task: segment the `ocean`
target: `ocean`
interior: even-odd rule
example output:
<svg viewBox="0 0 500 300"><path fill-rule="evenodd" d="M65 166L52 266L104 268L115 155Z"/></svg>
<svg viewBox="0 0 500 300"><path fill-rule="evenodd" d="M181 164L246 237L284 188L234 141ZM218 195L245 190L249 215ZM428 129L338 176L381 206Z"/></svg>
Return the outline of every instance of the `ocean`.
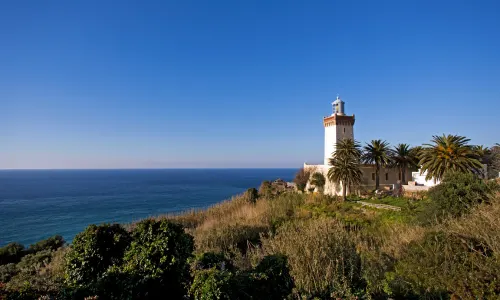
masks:
<svg viewBox="0 0 500 300"><path fill-rule="evenodd" d="M12 242L18 242L27 246L38 241L57 234L62 235L68 243L89 224L112 223L129 223L146 217L170 213L177 213L195 208L201 209L230 198L234 195L239 194L251 187L258 188L262 181L280 178L291 181L297 169L146 169L144 170L0 170L0 247Z"/></svg>

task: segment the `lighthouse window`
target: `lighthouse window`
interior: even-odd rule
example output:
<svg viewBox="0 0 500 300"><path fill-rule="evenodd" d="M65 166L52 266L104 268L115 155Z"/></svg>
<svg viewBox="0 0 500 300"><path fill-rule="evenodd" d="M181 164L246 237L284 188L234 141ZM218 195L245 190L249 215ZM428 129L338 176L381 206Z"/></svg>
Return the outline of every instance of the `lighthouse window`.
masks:
<svg viewBox="0 0 500 300"><path fill-rule="evenodd" d="M385 180L388 181L389 179L389 174L387 173L385 173Z"/></svg>

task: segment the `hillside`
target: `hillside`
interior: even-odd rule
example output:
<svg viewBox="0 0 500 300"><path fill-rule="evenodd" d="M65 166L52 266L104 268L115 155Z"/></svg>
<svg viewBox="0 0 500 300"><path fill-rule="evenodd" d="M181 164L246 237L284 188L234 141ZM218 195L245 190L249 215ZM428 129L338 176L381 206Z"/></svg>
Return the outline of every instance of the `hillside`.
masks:
<svg viewBox="0 0 500 300"><path fill-rule="evenodd" d="M194 299L340 299L433 298L489 299L500 297L500 200L498 186L460 175L422 199L392 198L368 200L377 203L391 203L403 208L399 211L378 209L362 206L354 199L344 202L337 198L318 194L304 194L288 191L255 198L249 192L204 210L187 212L180 215L160 216L122 227L118 225L90 227L76 238L71 247L50 247L55 243L46 243L15 258L3 249L1 255L0 275L2 296L7 299L33 299L41 295L58 299L81 299L86 296L99 295L101 299L157 299L158 295L170 290L171 299L188 296ZM460 198L448 199L450 191ZM456 181L463 185L449 189ZM467 201L465 206L456 206Z"/></svg>

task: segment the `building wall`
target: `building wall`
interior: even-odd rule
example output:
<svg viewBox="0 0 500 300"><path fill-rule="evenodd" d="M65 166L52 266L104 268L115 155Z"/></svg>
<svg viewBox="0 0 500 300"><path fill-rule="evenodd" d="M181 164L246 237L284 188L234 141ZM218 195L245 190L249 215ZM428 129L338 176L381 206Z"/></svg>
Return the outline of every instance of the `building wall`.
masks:
<svg viewBox="0 0 500 300"><path fill-rule="evenodd" d="M399 173L397 169L381 168L380 173L380 187L391 187L398 182L399 178ZM363 174L362 182L360 188L360 189L366 191L375 189L375 181L372 176L375 172L375 167L372 165L364 165L360 168ZM331 182L327 179L324 189L324 193L330 195L342 195L342 188L341 184ZM304 164L304 169L311 171L311 175L315 172L319 172L323 174L327 178L328 169L331 167L327 165L312 165ZM411 179L411 170L407 170L406 178L409 180ZM307 190L311 187L308 182L306 189Z"/></svg>
<svg viewBox="0 0 500 300"><path fill-rule="evenodd" d="M396 183L400 180L403 180L399 176L399 170L391 168L381 168L379 174L379 184L382 186L391 186ZM375 178L375 165L363 165L361 169L363 173L362 185L368 188L375 188L376 181ZM405 178L407 181L412 179L412 170L406 170ZM402 184L407 184L405 183L402 182Z"/></svg>
<svg viewBox="0 0 500 300"><path fill-rule="evenodd" d="M337 133L336 126L329 126L324 128L326 129L324 130L325 134L324 147L325 147L324 156L324 165L328 165L328 161L329 159L335 151L335 145L337 141L336 137Z"/></svg>
<svg viewBox="0 0 500 300"><path fill-rule="evenodd" d="M325 145L324 160L324 165L328 165L328 162L332 155L335 151L335 144L342 139L347 138L354 139L353 125L338 124L334 126L329 126L325 127L325 142L324 147Z"/></svg>
<svg viewBox="0 0 500 300"><path fill-rule="evenodd" d="M420 171L416 171L418 172L412 172L412 177L411 181L413 181L417 184L421 186L425 186L430 187L434 186L440 183L439 180L436 180L433 178L429 180L426 180L427 173L426 171L421 174L420 175Z"/></svg>

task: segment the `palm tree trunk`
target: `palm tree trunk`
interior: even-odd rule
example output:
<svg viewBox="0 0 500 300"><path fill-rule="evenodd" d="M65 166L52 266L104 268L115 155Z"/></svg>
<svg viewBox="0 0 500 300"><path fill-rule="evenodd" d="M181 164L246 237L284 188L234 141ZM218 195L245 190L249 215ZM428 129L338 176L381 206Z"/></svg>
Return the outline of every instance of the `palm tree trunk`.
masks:
<svg viewBox="0 0 500 300"><path fill-rule="evenodd" d="M347 189L345 184L343 182L342 184L342 188L343 200L346 201L347 199Z"/></svg>
<svg viewBox="0 0 500 300"><path fill-rule="evenodd" d="M407 184L406 179L406 175L405 177L406 173L406 169L404 166L401 171L402 173L401 177L402 181L402 184Z"/></svg>
<svg viewBox="0 0 500 300"><path fill-rule="evenodd" d="M375 180L376 178L376 184L375 189L378 190L379 186L379 174L380 168L378 164L379 163L376 163L375 178L376 176Z"/></svg>

